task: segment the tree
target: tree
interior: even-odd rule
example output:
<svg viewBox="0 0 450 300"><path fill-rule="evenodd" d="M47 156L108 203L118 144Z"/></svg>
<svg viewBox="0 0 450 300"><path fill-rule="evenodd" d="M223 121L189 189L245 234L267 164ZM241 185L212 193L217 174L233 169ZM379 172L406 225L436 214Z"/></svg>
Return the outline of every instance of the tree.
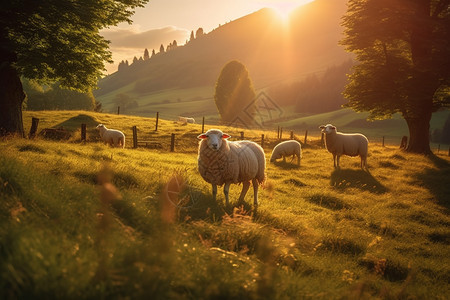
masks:
<svg viewBox="0 0 450 300"><path fill-rule="evenodd" d="M160 49L160 53L164 53L165 51L163 44L161 44Z"/></svg>
<svg viewBox="0 0 450 300"><path fill-rule="evenodd" d="M99 34L99 30L108 26L113 26L125 21L131 23L131 17L136 7L141 7L149 0L110 0L100 1L86 0L81 3L77 1L57 0L40 1L28 0L11 0L2 2L0 13L0 135L18 134L24 137L22 117L22 103L25 97L20 79L21 76L43 82L58 82L65 87L87 91L96 84L98 79L105 70L105 62L111 62L111 54L108 48L108 42Z"/></svg>
<svg viewBox="0 0 450 300"><path fill-rule="evenodd" d="M256 109L254 105L255 93L249 74L245 66L241 63L235 60L233 60L226 64L223 68L216 83L214 99L223 123L230 125L234 123L237 125L251 126L254 122L254 114Z"/></svg>
<svg viewBox="0 0 450 300"><path fill-rule="evenodd" d="M400 113L408 125L410 138L407 150L416 153L431 153L429 143L430 120L433 112L443 107L449 108L450 62L450 13L448 0L350 0L347 13L343 18L343 24L345 28L345 37L341 42L348 51L355 53L359 64L355 66L343 95L350 101L345 105L357 111L369 111L371 120L391 117L393 113Z"/></svg>
<svg viewBox="0 0 450 300"><path fill-rule="evenodd" d="M190 42L194 40L195 38L193 30L192 29L190 36L190 41L189 39Z"/></svg>
<svg viewBox="0 0 450 300"><path fill-rule="evenodd" d="M196 32L196 39L200 38L204 35L204 31L203 28L198 28Z"/></svg>
<svg viewBox="0 0 450 300"><path fill-rule="evenodd" d="M144 53L144 60L148 60L150 57L149 56L149 52L147 48L145 48Z"/></svg>

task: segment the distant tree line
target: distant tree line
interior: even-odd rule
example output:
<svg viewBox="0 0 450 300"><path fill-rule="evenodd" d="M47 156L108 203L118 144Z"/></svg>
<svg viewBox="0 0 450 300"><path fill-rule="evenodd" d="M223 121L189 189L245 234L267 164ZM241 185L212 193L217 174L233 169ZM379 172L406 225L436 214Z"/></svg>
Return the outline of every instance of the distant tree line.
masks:
<svg viewBox="0 0 450 300"><path fill-rule="evenodd" d="M437 143L450 144L450 113L447 117L446 121L441 129L434 129L431 133L431 141L435 143Z"/></svg>
<svg viewBox="0 0 450 300"><path fill-rule="evenodd" d="M336 110L340 108L346 101L343 96L342 93L347 82L347 76L353 64L351 60L340 65L328 68L322 76L314 74L308 76L301 81L276 85L268 90L269 96L281 106L289 106L294 107L295 112L304 113L318 113Z"/></svg>
<svg viewBox="0 0 450 300"><path fill-rule="evenodd" d="M22 83L26 96L23 106L23 109L28 110L85 110L90 111L97 110L97 111L101 109L101 104L97 102L91 91L85 92L81 92L62 88L58 82L49 86L42 86L35 81L22 78Z"/></svg>
<svg viewBox="0 0 450 300"><path fill-rule="evenodd" d="M155 56L155 55L160 54L166 53L177 48L178 44L176 40L175 40L165 47L162 43L160 46L159 53L156 53L155 49L152 50L152 55L150 56L147 48L145 48L143 56L142 56L138 58L135 56L131 64L127 60L123 60L119 63L118 68L118 72L120 72L126 69L130 66L134 64L140 63L148 60ZM202 28L198 28L194 36L194 31L191 31L190 40L185 42L187 43L186 44L195 40L196 39L200 38L205 35L204 31Z"/></svg>

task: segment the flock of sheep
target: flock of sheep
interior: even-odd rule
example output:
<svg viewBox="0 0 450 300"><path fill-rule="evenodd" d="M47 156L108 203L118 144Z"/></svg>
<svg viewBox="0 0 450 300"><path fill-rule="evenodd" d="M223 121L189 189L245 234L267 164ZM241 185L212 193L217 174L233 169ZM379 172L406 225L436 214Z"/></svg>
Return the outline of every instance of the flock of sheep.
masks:
<svg viewBox="0 0 450 300"><path fill-rule="evenodd" d="M212 191L213 199L216 200L218 186L224 185L223 190L227 206L229 202L229 189L231 184L242 183L242 189L238 200L242 202L252 182L254 192L254 205L258 206L258 188L265 180L266 159L263 148L256 143L248 140L237 141L229 141L230 136L217 129L211 129L199 135L198 162L198 170L202 178L212 185ZM361 169L367 169L368 139L360 133L348 134L338 132L335 126L328 124L319 127L325 135L325 144L328 151L333 155L334 167L338 169L341 155L359 156L361 160ZM270 158L271 163L281 158L285 161L287 157L292 156L292 162L297 156L297 164L300 165L301 156L301 144L294 140L288 140L275 145ZM125 147L125 135L121 131L106 128L103 124L99 124L97 128L103 141L108 144L115 147Z"/></svg>

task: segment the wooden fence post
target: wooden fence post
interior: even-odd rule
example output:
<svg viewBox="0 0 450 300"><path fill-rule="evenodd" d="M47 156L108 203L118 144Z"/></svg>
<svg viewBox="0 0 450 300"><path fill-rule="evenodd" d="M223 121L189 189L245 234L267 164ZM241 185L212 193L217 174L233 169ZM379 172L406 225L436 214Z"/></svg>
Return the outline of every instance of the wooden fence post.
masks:
<svg viewBox="0 0 450 300"><path fill-rule="evenodd" d="M137 127L135 126L132 127L133 137L133 148L136 149L137 147L138 142L137 137Z"/></svg>
<svg viewBox="0 0 450 300"><path fill-rule="evenodd" d="M386 146L385 145L385 136L383 136L382 139L382 147Z"/></svg>
<svg viewBox="0 0 450 300"><path fill-rule="evenodd" d="M86 124L82 123L84 124L81 124L81 141L87 142L86 141Z"/></svg>
<svg viewBox="0 0 450 300"><path fill-rule="evenodd" d="M202 132L200 133L204 133L204 126L205 122L205 118L203 115L202 122Z"/></svg>
<svg viewBox="0 0 450 300"><path fill-rule="evenodd" d="M280 131L279 139L281 140L282 138L283 129L281 126Z"/></svg>
<svg viewBox="0 0 450 300"><path fill-rule="evenodd" d="M321 146L323 149L325 145L324 140L324 135L325 135L322 131L321 136Z"/></svg>
<svg viewBox="0 0 450 300"><path fill-rule="evenodd" d="M449 145L448 156L450 156L450 147Z"/></svg>
<svg viewBox="0 0 450 300"><path fill-rule="evenodd" d="M264 134L262 134L261 137L261 146L263 149L264 145Z"/></svg>
<svg viewBox="0 0 450 300"><path fill-rule="evenodd" d="M118 106L117 113L117 115L120 115L120 106Z"/></svg>
<svg viewBox="0 0 450 300"><path fill-rule="evenodd" d="M290 133L290 138L291 140L294 139L294 133L292 130Z"/></svg>
<svg viewBox="0 0 450 300"><path fill-rule="evenodd" d="M438 155L440 151L440 144L438 144L438 148L437 153Z"/></svg>
<svg viewBox="0 0 450 300"><path fill-rule="evenodd" d="M307 142L308 130L305 131L304 144L307 144Z"/></svg>
<svg viewBox="0 0 450 300"><path fill-rule="evenodd" d="M155 131L159 130L158 129L159 114L159 112L157 112L156 115L156 120Z"/></svg>
<svg viewBox="0 0 450 300"><path fill-rule="evenodd" d="M30 129L29 135L29 139L30 139L34 138L37 131L38 126L39 122L39 119L37 118L32 117L32 125Z"/></svg>
<svg viewBox="0 0 450 300"><path fill-rule="evenodd" d="M280 126L278 126L277 133L277 139L280 139Z"/></svg>
<svg viewBox="0 0 450 300"><path fill-rule="evenodd" d="M175 142L175 135L173 132L171 135L171 141L170 152L174 152Z"/></svg>
<svg viewBox="0 0 450 300"><path fill-rule="evenodd" d="M241 131L240 134L241 141L242 140L244 139L244 131Z"/></svg>

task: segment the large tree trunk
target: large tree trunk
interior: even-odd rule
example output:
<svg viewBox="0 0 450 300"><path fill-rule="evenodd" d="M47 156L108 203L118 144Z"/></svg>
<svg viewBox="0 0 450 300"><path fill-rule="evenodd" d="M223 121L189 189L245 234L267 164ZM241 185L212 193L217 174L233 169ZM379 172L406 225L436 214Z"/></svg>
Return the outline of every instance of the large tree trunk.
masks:
<svg viewBox="0 0 450 300"><path fill-rule="evenodd" d="M4 61L0 63L0 136L11 135L18 135L24 138L24 133L22 115L22 104L25 98L25 96L21 82L16 70L14 68L9 61Z"/></svg>
<svg viewBox="0 0 450 300"><path fill-rule="evenodd" d="M422 116L414 118L409 118L405 117L408 126L410 137L408 146L406 150L410 152L422 154L431 154L430 144L429 146L430 140L430 129L431 111L429 112L424 112Z"/></svg>

